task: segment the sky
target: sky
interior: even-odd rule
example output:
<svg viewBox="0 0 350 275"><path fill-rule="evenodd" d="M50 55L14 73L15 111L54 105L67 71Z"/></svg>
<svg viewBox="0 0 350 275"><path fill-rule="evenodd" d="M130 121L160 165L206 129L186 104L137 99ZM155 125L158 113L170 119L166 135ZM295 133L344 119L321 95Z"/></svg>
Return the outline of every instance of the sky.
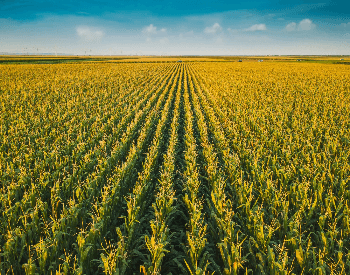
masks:
<svg viewBox="0 0 350 275"><path fill-rule="evenodd" d="M0 0L0 53L39 53L93 55L350 55L350 0L289 0L255 0L251 1L175 0L168 1L144 0L113 0L88 1L18 0Z"/></svg>

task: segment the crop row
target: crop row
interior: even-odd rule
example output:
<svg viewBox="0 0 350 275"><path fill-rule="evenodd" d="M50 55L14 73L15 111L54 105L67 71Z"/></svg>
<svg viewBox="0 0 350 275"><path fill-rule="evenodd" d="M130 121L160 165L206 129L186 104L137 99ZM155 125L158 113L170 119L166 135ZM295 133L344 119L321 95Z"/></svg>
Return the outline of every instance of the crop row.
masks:
<svg viewBox="0 0 350 275"><path fill-rule="evenodd" d="M0 269L6 274L221 274L346 274L350 272L350 211L349 206L350 150L350 71L345 65L334 65L278 63L193 63L144 64L116 64L2 65L0 96Z"/></svg>

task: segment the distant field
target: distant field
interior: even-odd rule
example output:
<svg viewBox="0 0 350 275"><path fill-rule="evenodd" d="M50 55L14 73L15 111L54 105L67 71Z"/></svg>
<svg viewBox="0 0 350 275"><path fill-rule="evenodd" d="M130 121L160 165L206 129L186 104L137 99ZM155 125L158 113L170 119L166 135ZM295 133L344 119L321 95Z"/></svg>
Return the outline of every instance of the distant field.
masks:
<svg viewBox="0 0 350 275"><path fill-rule="evenodd" d="M350 57L78 57L0 56L0 270L2 274L332 274L350 274L350 73Z"/></svg>
<svg viewBox="0 0 350 275"><path fill-rule="evenodd" d="M180 60L184 62L237 62L240 60L243 62L256 62L260 60L271 62L314 62L320 63L341 64L343 63L348 64L350 63L350 56L177 56L179 57L171 56L166 56L162 57L156 56L67 56L39 55L30 55L32 56L25 55L21 56L17 55L0 55L0 64L49 64L68 63L101 62L105 63L112 62L125 62L129 63L142 62L174 62Z"/></svg>

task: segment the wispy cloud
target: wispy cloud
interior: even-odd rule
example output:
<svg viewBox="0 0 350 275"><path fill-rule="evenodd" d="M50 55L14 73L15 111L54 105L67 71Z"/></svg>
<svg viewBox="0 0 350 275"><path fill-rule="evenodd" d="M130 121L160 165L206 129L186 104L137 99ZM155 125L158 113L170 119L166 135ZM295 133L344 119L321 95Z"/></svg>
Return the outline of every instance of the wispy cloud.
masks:
<svg viewBox="0 0 350 275"><path fill-rule="evenodd" d="M215 23L214 25L210 27L206 27L204 30L205 33L210 34L214 34L218 33L222 31L222 28L219 23Z"/></svg>
<svg viewBox="0 0 350 275"><path fill-rule="evenodd" d="M194 34L193 30L183 33L180 33L179 36L180 38L189 37L193 37L194 35Z"/></svg>
<svg viewBox="0 0 350 275"><path fill-rule="evenodd" d="M312 30L316 28L316 25L309 19L303 19L297 24L296 22L292 22L287 25L286 24L285 30L290 32L291 31L308 31Z"/></svg>
<svg viewBox="0 0 350 275"><path fill-rule="evenodd" d="M298 26L298 30L304 31L308 31L311 30L315 28L315 24L309 19L305 19L301 21Z"/></svg>
<svg viewBox="0 0 350 275"><path fill-rule="evenodd" d="M170 40L166 37L162 38L158 41L162 44L167 44L169 41Z"/></svg>
<svg viewBox="0 0 350 275"><path fill-rule="evenodd" d="M97 28L90 27L86 26L79 26L76 28L76 32L79 37L87 41L97 41L99 40L105 35L103 31Z"/></svg>
<svg viewBox="0 0 350 275"><path fill-rule="evenodd" d="M346 28L350 28L350 22L346 23L341 23L341 27Z"/></svg>
<svg viewBox="0 0 350 275"><path fill-rule="evenodd" d="M245 30L248 31L266 31L267 29L266 25L264 24L256 24L254 25L253 25L247 29Z"/></svg>
<svg viewBox="0 0 350 275"><path fill-rule="evenodd" d="M230 33L235 34L245 32L250 32L261 31L265 31L267 30L267 26L264 24L255 24L245 29L233 29L229 28L226 30Z"/></svg>
<svg viewBox="0 0 350 275"><path fill-rule="evenodd" d="M227 30L228 32L233 34L238 33L241 31L237 29L233 29L229 28Z"/></svg>
<svg viewBox="0 0 350 275"><path fill-rule="evenodd" d="M142 32L147 35L165 34L166 34L167 31L166 28L161 28L159 31L157 27L152 24L150 24L150 25L143 28Z"/></svg>
<svg viewBox="0 0 350 275"><path fill-rule="evenodd" d="M143 31L144 33L149 34L156 34L157 32L157 27L156 27L152 24L150 24L150 25L144 28Z"/></svg>
<svg viewBox="0 0 350 275"><path fill-rule="evenodd" d="M295 31L297 28L297 23L293 22L290 23L285 27L286 31Z"/></svg>
<svg viewBox="0 0 350 275"><path fill-rule="evenodd" d="M222 36L218 36L220 37L217 37L215 41L217 44L221 44L224 43L224 38Z"/></svg>
<svg viewBox="0 0 350 275"><path fill-rule="evenodd" d="M0 18L0 26L6 26L6 27L17 24L17 21L14 20L10 18Z"/></svg>

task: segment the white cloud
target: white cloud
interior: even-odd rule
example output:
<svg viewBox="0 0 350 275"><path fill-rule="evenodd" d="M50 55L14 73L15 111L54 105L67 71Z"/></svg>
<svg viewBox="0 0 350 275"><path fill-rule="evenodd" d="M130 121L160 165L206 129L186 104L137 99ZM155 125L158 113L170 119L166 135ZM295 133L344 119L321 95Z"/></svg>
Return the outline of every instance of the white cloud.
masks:
<svg viewBox="0 0 350 275"><path fill-rule="evenodd" d="M297 24L294 22L292 22L288 24L285 28L287 31L295 31L297 27Z"/></svg>
<svg viewBox="0 0 350 275"><path fill-rule="evenodd" d="M150 25L143 28L142 32L146 34L147 35L148 35L165 34L167 30L165 29L167 28L163 28L159 30L158 31L157 27L152 24L150 24Z"/></svg>
<svg viewBox="0 0 350 275"><path fill-rule="evenodd" d="M266 25L264 24L256 24L254 25L253 25L247 29L245 30L248 31L263 31L267 30Z"/></svg>
<svg viewBox="0 0 350 275"><path fill-rule="evenodd" d="M227 31L232 34L234 34L242 32L247 32L262 31L266 31L267 29L266 25L264 24L256 24L254 25L253 25L246 29L234 29L228 28Z"/></svg>
<svg viewBox="0 0 350 275"><path fill-rule="evenodd" d="M218 33L222 31L222 27L218 24L220 23L215 23L214 25L210 27L206 27L204 31L206 33L210 34L214 34Z"/></svg>
<svg viewBox="0 0 350 275"><path fill-rule="evenodd" d="M101 39L104 35L104 32L101 30L97 28L93 28L85 26L78 26L76 29L78 36L87 41L97 41Z"/></svg>
<svg viewBox="0 0 350 275"><path fill-rule="evenodd" d="M308 31L312 30L317 27L316 26L310 19L304 19L297 24L296 22L292 22L287 25L286 24L285 30L288 31L297 31L295 30L302 31Z"/></svg>
<svg viewBox="0 0 350 275"><path fill-rule="evenodd" d="M314 25L310 19L304 19L299 23L298 28L298 30L304 31L308 31L314 29L315 27L315 23Z"/></svg>
<svg viewBox="0 0 350 275"><path fill-rule="evenodd" d="M150 25L144 28L143 31L144 33L149 34L156 34L157 32L157 27L156 27L152 24L150 24Z"/></svg>

